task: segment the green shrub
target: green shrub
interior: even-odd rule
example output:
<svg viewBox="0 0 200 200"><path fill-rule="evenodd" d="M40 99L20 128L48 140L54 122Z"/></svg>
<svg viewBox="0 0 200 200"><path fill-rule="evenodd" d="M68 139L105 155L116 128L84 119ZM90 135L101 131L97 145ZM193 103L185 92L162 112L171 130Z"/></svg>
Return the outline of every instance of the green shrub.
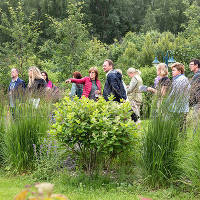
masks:
<svg viewBox="0 0 200 200"><path fill-rule="evenodd" d="M41 138L45 136L49 127L50 108L50 104L45 102L41 100L37 110L33 105L32 101L27 100L26 102L22 103L16 105L13 115L15 115L11 119L3 139L4 141L3 152L4 156L4 160L8 170L13 169L17 170L15 172L20 172L24 170L30 169L33 167L34 153L33 148L33 144L38 145Z"/></svg>
<svg viewBox="0 0 200 200"><path fill-rule="evenodd" d="M6 60L5 62L0 54L0 61L1 59L0 66L0 90L4 89L2 90L7 91L7 88L9 84L10 78L10 73L9 75L10 70L6 63Z"/></svg>
<svg viewBox="0 0 200 200"><path fill-rule="evenodd" d="M145 66L147 67L140 68L141 72L141 76L143 81L143 84L149 87L153 87L154 85L154 80L156 77L156 69L157 68L153 67ZM145 92L147 93L143 93L143 98L141 114L142 119L145 119L150 117L152 101L152 98L153 94L149 92Z"/></svg>
<svg viewBox="0 0 200 200"><path fill-rule="evenodd" d="M51 132L57 135L57 137L71 149L71 153L76 156L79 163L87 173L91 174L102 165L108 167L113 158L131 148L134 148L137 142L136 138L137 132L135 125L131 118L130 106L128 102L120 104L112 101L106 102L102 97L96 102L93 101L86 98L81 99L75 98L73 102L69 97L65 97L61 103L57 104L56 117L56 122L53 126Z"/></svg>

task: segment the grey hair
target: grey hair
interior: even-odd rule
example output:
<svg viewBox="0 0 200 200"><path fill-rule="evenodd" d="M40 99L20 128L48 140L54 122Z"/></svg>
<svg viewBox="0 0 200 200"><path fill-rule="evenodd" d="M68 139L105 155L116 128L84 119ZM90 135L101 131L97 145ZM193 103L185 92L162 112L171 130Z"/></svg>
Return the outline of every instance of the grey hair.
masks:
<svg viewBox="0 0 200 200"><path fill-rule="evenodd" d="M139 73L137 74L141 75L141 71L137 69L133 68L129 68L127 71L127 73Z"/></svg>

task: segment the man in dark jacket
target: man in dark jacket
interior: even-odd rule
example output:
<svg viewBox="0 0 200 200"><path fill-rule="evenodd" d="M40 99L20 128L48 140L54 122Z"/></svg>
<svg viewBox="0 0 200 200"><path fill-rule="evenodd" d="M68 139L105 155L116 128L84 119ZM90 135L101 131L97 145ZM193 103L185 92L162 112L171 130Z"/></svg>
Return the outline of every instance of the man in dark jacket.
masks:
<svg viewBox="0 0 200 200"><path fill-rule="evenodd" d="M103 95L106 101L110 100L108 99L110 95L114 95L114 99L113 100L118 102L122 99L126 100L127 98L125 89L123 85L122 79L122 75L114 69L114 65L112 61L108 59L107 58L104 62L103 67L105 73L106 71L106 76L107 76L104 88Z"/></svg>
<svg viewBox="0 0 200 200"><path fill-rule="evenodd" d="M198 106L199 109L200 107L200 61L197 59L193 59L192 61L191 59L189 66L191 71L194 72L194 76L192 78L190 83L191 85L190 103L191 106Z"/></svg>
<svg viewBox="0 0 200 200"><path fill-rule="evenodd" d="M15 107L15 102L17 98L21 98L19 97L24 94L25 84L25 83L22 79L21 80L18 76L19 73L17 69L15 68L14 67L11 71L11 77L12 79L9 85L8 91L9 93L10 107L13 108Z"/></svg>
<svg viewBox="0 0 200 200"><path fill-rule="evenodd" d="M194 109L194 124L194 132L196 132L198 128L198 125L200 129L199 123L200 113L200 61L197 59L192 59L189 64L190 69L193 73L194 71L194 75L191 80L190 84L191 84L190 101L190 107L191 105Z"/></svg>

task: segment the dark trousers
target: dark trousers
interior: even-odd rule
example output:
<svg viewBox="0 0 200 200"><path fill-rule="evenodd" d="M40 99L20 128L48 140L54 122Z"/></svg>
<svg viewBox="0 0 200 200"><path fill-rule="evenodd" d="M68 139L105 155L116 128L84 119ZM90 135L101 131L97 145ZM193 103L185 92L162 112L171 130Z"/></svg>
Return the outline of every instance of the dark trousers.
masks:
<svg viewBox="0 0 200 200"><path fill-rule="evenodd" d="M135 113L131 110L132 113L131 118L134 122L137 122L139 118Z"/></svg>

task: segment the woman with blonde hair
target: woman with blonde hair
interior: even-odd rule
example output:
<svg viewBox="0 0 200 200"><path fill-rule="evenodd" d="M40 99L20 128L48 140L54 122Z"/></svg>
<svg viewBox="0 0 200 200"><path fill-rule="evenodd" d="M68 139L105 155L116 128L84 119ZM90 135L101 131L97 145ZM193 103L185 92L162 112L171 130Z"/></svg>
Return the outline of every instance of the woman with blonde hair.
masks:
<svg viewBox="0 0 200 200"><path fill-rule="evenodd" d="M140 77L141 73L138 69L133 68L129 68L127 71L128 76L131 78L131 81L129 86L127 86L127 95L130 102L132 106L132 108L134 112L137 116L136 118L140 116L140 107L142 103L142 94L139 90L139 87L143 85L143 82L141 76ZM133 120L136 121L138 120L134 118Z"/></svg>
<svg viewBox="0 0 200 200"><path fill-rule="evenodd" d="M89 77L86 77L79 79L72 78L67 80L66 79L66 83L70 83L83 84L83 91L82 96L84 96L90 99L96 100L97 98L101 93L101 84L99 80L98 79L98 71L96 67L93 67L89 69Z"/></svg>
<svg viewBox="0 0 200 200"><path fill-rule="evenodd" d="M158 94L161 97L163 97L167 92L170 86L171 86L171 82L169 78L168 77L168 68L166 64L164 63L160 63L159 65L158 63L157 70L157 77L159 77L159 79L158 84L154 87L156 88L148 87L147 90L148 91Z"/></svg>
<svg viewBox="0 0 200 200"><path fill-rule="evenodd" d="M28 73L29 79L28 88L31 93L36 93L41 92L45 89L46 85L46 82L43 77L40 71L36 66L33 66L29 68Z"/></svg>

